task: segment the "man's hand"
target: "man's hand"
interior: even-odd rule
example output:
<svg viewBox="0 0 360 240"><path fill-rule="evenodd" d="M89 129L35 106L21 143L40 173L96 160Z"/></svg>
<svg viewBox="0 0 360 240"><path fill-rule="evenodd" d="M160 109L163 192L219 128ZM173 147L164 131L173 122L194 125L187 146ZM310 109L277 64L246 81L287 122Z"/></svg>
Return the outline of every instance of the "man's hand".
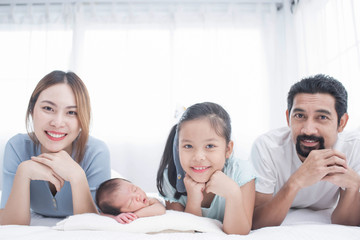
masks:
<svg viewBox="0 0 360 240"><path fill-rule="evenodd" d="M324 149L322 150L315 150L311 151L309 155L302 164L299 168L290 178L300 189L306 187L310 186L322 180L325 180L324 177L335 174L342 174L347 172L346 156L344 154L332 149Z"/></svg>
<svg viewBox="0 0 360 240"><path fill-rule="evenodd" d="M355 191L358 192L360 187L360 177L355 171L348 167L345 171L344 173L331 173L327 175L322 179L326 181L327 181L342 188Z"/></svg>

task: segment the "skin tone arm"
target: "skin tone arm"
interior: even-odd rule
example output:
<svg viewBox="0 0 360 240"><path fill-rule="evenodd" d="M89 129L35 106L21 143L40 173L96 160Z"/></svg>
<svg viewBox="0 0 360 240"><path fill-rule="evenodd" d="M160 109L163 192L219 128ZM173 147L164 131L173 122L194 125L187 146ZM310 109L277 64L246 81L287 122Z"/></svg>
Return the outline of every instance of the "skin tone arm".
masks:
<svg viewBox="0 0 360 240"><path fill-rule="evenodd" d="M311 151L308 157L299 168L288 180L274 197L270 194L256 193L255 209L253 219L253 229L256 229L267 226L277 226L281 224L285 217L292 203L300 189L314 184L322 180L327 174L345 173L347 167L344 154L343 154L331 149L325 149L323 150L315 150Z"/></svg>
<svg viewBox="0 0 360 240"><path fill-rule="evenodd" d="M345 189L345 190L340 189L340 197L337 206L334 210L331 217L332 223L337 224L349 225L356 226L360 226L360 195L359 191L360 185L360 177L353 169L347 168L345 173L341 174L334 174L326 176L324 180L328 181L336 185Z"/></svg>
<svg viewBox="0 0 360 240"><path fill-rule="evenodd" d="M191 179L191 177L186 174L184 180L185 187L187 190L187 199L186 208L181 204L176 202L172 202L166 201L166 209L168 210L172 210L191 213L196 215L198 216L202 216L201 207L201 203L203 199L203 195L202 191L204 190L205 186L205 184L199 183L197 183ZM190 192L190 190L194 190Z"/></svg>
<svg viewBox="0 0 360 240"><path fill-rule="evenodd" d="M36 157L32 157L32 160L43 164L51 168L55 172L63 179L70 182L71 187L72 191L73 209L73 214L92 213L98 213L96 206L92 198L84 170L71 158L67 152L62 150L62 151L55 153L44 153Z"/></svg>
<svg viewBox="0 0 360 240"><path fill-rule="evenodd" d="M107 216L113 218L120 223L125 224L130 223L138 218L145 217L147 217L161 215L165 214L166 211L164 206L158 200L154 198L150 198L149 201L149 206L142 208L138 210L133 213L122 213L116 216L107 214L103 214L101 215Z"/></svg>
<svg viewBox="0 0 360 240"><path fill-rule="evenodd" d="M161 215L165 214L166 209L165 208L158 200L154 198L150 198L149 201L149 206L145 207L134 212L138 217L147 217L152 216Z"/></svg>
<svg viewBox="0 0 360 240"><path fill-rule="evenodd" d="M254 180L246 184L241 187L239 187L237 183L230 178L221 171L216 171L211 177L206 186L206 192L211 192L222 197L226 198L225 209L223 224L223 231L228 234L247 234L250 232L252 224L252 215L254 207L255 193L255 187Z"/></svg>
<svg viewBox="0 0 360 240"><path fill-rule="evenodd" d="M0 224L3 225L15 224L18 225L30 225L30 180L43 180L51 182L59 192L65 181L51 169L43 164L32 161L25 161L19 165L15 176L11 192L7 202L4 209L0 213Z"/></svg>
<svg viewBox="0 0 360 240"><path fill-rule="evenodd" d="M201 205L204 197L203 196L203 192L205 189L205 183L200 183L196 182L187 174L186 174L184 179L184 183L187 193L187 200L186 205L184 211L188 213L191 213L198 216L202 216L202 214Z"/></svg>
<svg viewBox="0 0 360 240"><path fill-rule="evenodd" d="M164 202L166 203L166 209L169 210L173 210L177 211L184 212L185 209L184 206L179 203L175 202L170 203L169 201Z"/></svg>
<svg viewBox="0 0 360 240"><path fill-rule="evenodd" d="M186 175L184 179L184 183L186 187L188 195L187 203L185 209L180 203L167 203L167 209L183 211L194 214L198 216L202 216L201 208L201 204L203 200L203 191L210 192L223 197L226 199L223 227L223 231L228 234L248 234L251 228L252 222L252 215L254 207L255 193L255 187L254 180L240 187L230 178L220 171L216 171L211 177L209 181L205 184L193 181L190 176Z"/></svg>
<svg viewBox="0 0 360 240"><path fill-rule="evenodd" d="M296 185L293 185L290 179L280 190L273 198L273 194L265 194L256 192L256 196L254 213L253 218L253 224L252 228L256 229L267 226L277 226L281 224L290 208L293 201L294 200L299 189Z"/></svg>

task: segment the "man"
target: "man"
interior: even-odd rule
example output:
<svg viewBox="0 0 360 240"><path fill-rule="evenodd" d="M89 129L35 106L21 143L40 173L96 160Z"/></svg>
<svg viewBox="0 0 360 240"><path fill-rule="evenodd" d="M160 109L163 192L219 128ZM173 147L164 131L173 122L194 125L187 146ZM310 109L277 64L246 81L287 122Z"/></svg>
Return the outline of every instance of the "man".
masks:
<svg viewBox="0 0 360 240"><path fill-rule="evenodd" d="M332 223L350 225L360 225L360 199L359 195L360 179L360 134L356 132L350 133L342 133L348 121L347 106L347 92L341 83L331 77L323 75L316 76L304 79L292 86L288 94L288 108L286 112L288 127L277 129L261 136L256 140L252 148L251 157L257 174L255 207L253 219L253 229L269 226L280 225L291 207L298 208L326 209L335 207L331 217Z"/></svg>

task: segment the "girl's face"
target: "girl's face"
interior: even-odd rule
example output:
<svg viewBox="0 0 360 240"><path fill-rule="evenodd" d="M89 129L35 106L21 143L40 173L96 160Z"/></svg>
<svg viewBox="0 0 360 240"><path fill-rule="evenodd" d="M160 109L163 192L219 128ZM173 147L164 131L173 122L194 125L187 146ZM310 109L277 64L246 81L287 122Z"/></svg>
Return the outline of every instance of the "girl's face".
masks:
<svg viewBox="0 0 360 240"><path fill-rule="evenodd" d="M41 152L57 152L61 150L66 150L70 155L72 151L72 143L76 138L80 131L79 121L77 115L77 108L74 93L68 84L61 83L49 87L41 92L35 104L32 116L34 128L34 132L41 145Z"/></svg>
<svg viewBox="0 0 360 240"><path fill-rule="evenodd" d="M224 137L218 135L211 125L209 120L205 118L183 122L180 129L179 136L179 156L181 165L185 172L195 181L201 183L206 183L215 171L222 170L226 159L229 158L232 152L233 142L231 141L227 145Z"/></svg>

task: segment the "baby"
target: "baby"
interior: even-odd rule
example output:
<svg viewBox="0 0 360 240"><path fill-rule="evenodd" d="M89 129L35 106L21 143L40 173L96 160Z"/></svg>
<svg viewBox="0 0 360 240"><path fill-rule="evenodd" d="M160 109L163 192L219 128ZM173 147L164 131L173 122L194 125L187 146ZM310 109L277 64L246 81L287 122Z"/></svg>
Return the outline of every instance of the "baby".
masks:
<svg viewBox="0 0 360 240"><path fill-rule="evenodd" d="M102 183L97 190L96 195L96 203L101 211L102 215L108 216L113 218L122 224L129 223L138 218L165 214L165 208L161 202L154 198L148 198L145 192L140 188L133 184L127 180L120 178L113 178Z"/></svg>

